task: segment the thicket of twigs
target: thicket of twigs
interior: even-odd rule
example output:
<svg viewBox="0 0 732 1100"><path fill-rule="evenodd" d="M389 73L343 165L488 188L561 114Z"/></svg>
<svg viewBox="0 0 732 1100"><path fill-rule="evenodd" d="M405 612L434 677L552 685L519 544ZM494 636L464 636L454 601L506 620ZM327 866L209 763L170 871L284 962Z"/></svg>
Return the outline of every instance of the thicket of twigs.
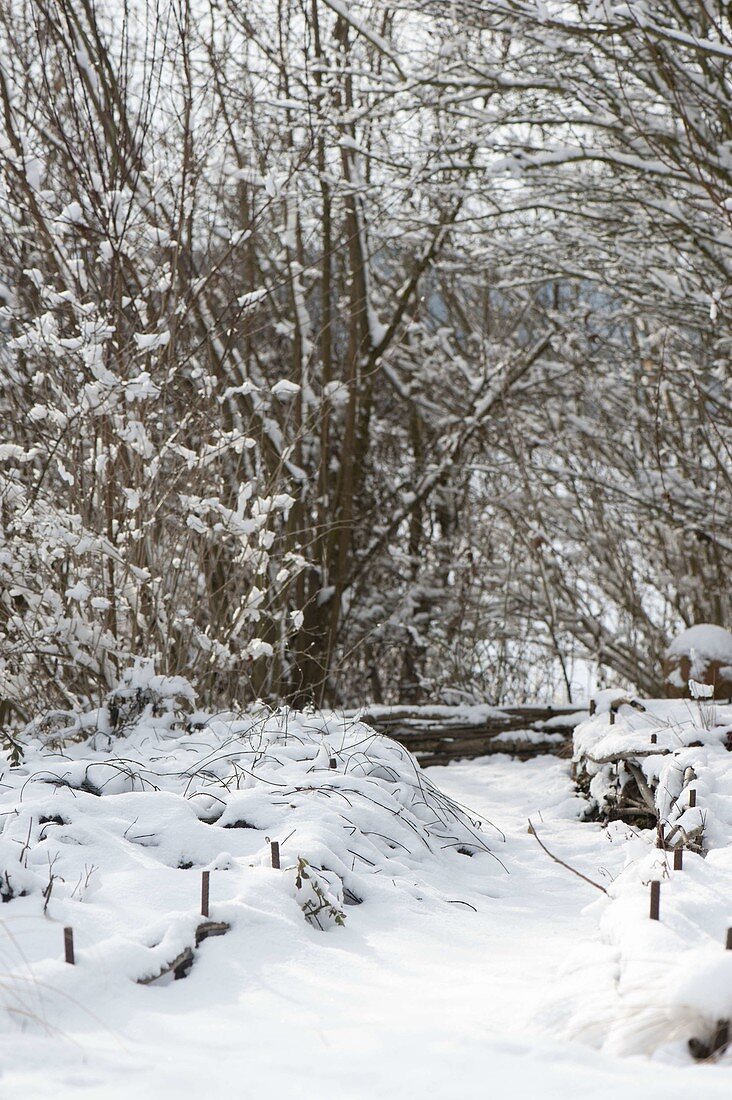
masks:
<svg viewBox="0 0 732 1100"><path fill-rule="evenodd" d="M0 704L4 721L105 693L134 655L153 656L169 675L185 669L208 703L263 697L338 702L485 697L504 700L570 686L575 652L652 694L659 687L658 653L681 622L722 621L729 615L730 493L729 247L730 27L727 15L692 2L581 6L555 14L517 0L475 0L461 5L278 0L263 4L143 0L124 7L86 0L9 0L0 13L0 417Z"/></svg>

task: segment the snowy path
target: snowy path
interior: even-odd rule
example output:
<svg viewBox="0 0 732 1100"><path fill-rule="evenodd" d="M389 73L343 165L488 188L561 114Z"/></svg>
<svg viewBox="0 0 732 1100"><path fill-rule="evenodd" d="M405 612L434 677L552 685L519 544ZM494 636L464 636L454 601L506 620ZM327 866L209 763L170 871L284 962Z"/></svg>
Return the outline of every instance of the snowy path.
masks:
<svg viewBox="0 0 732 1100"><path fill-rule="evenodd" d="M445 790L504 829L507 843L495 846L511 875L488 873L487 857L474 858L475 891L452 905L426 906L400 893L393 906L372 903L349 910L347 927L321 935L303 925L302 935L294 938L291 924L268 915L265 927L207 942L189 978L159 989L134 987L134 998L104 1004L94 1015L72 999L57 1034L41 1038L36 1028L20 1036L4 1032L0 1094L3 1098L88 1097L160 1100L226 1096L270 1100L332 1095L343 1100L432 1098L442 1100L475 1095L530 1100L615 1094L627 1100L667 1100L729 1096L728 1068L675 1066L646 1060L609 1058L585 1046L556 1039L538 1027L534 1018L553 989L557 969L584 937L594 937L596 922L586 910L596 892L548 859L525 829L529 813L550 847L595 879L612 872L620 856L597 827L574 821L567 762L545 758L526 763L495 757L431 770L429 775ZM477 913L459 902L476 904Z"/></svg>

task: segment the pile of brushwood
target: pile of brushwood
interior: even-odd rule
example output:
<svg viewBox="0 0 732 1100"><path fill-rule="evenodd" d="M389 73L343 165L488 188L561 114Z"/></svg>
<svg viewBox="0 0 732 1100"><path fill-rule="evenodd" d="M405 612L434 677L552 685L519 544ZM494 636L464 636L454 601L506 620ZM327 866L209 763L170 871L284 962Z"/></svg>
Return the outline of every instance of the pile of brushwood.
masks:
<svg viewBox="0 0 732 1100"><path fill-rule="evenodd" d="M725 765L732 761L728 755L732 725L732 706L705 699L673 700L639 700L627 697L622 691L606 691L596 696L593 716L577 728L574 737L573 774L578 787L588 800L586 819L601 821L622 821L641 828L657 829L659 847L680 845L702 851L704 824L696 800L711 753Z"/></svg>
<svg viewBox="0 0 732 1100"><path fill-rule="evenodd" d="M704 697L672 700L635 700L615 690L597 696L594 714L575 731L573 768L577 783L586 800L585 820L601 823L608 843L622 854L619 871L613 878L600 866L593 884L601 894L593 908L599 942L585 944L566 962L551 1018L565 1033L617 1054L645 1054L679 1059L726 1060L732 1029L732 767L732 707Z"/></svg>

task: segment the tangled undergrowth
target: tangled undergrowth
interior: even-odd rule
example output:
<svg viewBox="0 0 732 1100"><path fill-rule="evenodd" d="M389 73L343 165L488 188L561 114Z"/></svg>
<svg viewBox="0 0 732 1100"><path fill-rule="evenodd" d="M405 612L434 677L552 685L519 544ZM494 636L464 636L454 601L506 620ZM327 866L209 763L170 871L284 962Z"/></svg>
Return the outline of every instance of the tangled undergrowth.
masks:
<svg viewBox="0 0 732 1100"><path fill-rule="evenodd" d="M168 957L188 951L193 914L177 914L174 894L166 905L164 871L194 875L202 870L232 873L243 886L253 870L271 869L271 841L278 843L282 870L276 886L291 895L309 923L320 930L345 924L346 909L399 888L421 900L428 894L447 903L457 901L465 856L488 855L500 867L488 844L485 824L434 786L405 748L351 717L261 707L245 713L206 714L193 710L194 693L185 679L156 677L148 666L131 672L101 708L78 714L54 712L24 730L20 762L7 754L0 791L0 895L5 903L22 899L29 912L55 913L69 923L78 922L78 907L109 892L115 879L158 872L157 922L167 924L163 936L140 913L131 935L135 945L125 969L137 982L171 969ZM90 937L102 950L104 914ZM170 936L177 921L180 934Z"/></svg>

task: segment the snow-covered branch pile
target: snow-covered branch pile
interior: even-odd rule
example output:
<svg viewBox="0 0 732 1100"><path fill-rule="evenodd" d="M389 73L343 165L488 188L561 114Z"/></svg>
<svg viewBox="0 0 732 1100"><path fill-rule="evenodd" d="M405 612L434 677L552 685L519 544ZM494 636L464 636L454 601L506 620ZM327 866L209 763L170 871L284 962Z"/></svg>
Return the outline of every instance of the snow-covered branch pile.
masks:
<svg viewBox="0 0 732 1100"><path fill-rule="evenodd" d="M701 700L626 700L622 691L608 691L598 695L596 714L575 730L573 767L579 786L589 797L589 815L602 820L619 820L650 827L663 826L666 845L690 842L691 837L701 838L701 822L696 814L691 818L685 813L683 791L698 787L699 774L707 767L710 753L724 766L729 764L728 732L732 726L732 707Z"/></svg>
<svg viewBox="0 0 732 1100"><path fill-rule="evenodd" d="M106 975L110 993L129 982L148 983L172 973L182 977L195 959L195 949L212 928L200 924L201 871L209 871L213 932L251 933L270 920L294 929L307 920L317 931L344 924L349 906L393 903L395 893L445 908L459 900L472 855L489 856L488 839L478 820L436 788L405 749L362 723L339 716L260 709L246 713L190 714L192 692L185 679L157 677L141 668L101 708L70 719L59 714L27 731L20 764L4 763L0 793L0 893L10 915L30 918L35 933L22 952L33 967L33 978L65 990L74 979L61 962L62 925L75 928L78 965ZM17 993L17 960L5 958ZM272 841L279 845L279 861L273 860ZM501 868L492 856L484 868Z"/></svg>
<svg viewBox="0 0 732 1100"><path fill-rule="evenodd" d="M728 928L732 923L732 763L728 747L732 723L732 708L702 701L642 700L643 710L619 702L619 693L608 692L599 697L597 713L577 729L575 736L575 766L589 797L591 813L607 821L608 839L625 847L625 867L609 886L607 898L597 902L602 950L594 942L571 959L558 1001L562 1028L614 1053L650 1053L662 1049L676 1059L686 1046L695 1058L708 1058L726 1048L732 1011L732 951L726 949ZM658 914L655 918L651 894L658 889Z"/></svg>

